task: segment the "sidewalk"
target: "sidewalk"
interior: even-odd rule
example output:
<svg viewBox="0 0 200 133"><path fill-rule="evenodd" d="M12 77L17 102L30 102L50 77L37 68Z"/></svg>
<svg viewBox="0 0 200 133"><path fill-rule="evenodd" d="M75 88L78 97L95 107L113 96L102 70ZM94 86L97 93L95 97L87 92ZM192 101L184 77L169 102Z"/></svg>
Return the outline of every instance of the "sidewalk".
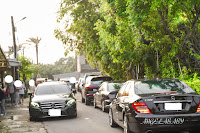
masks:
<svg viewBox="0 0 200 133"><path fill-rule="evenodd" d="M29 119L29 109L28 111L29 98L25 98L27 99L24 99L24 103L23 105L19 104L19 107L10 106L12 105L10 103L6 103L6 108L7 114L4 116L0 116L0 133L47 133L47 132L42 122L31 122Z"/></svg>

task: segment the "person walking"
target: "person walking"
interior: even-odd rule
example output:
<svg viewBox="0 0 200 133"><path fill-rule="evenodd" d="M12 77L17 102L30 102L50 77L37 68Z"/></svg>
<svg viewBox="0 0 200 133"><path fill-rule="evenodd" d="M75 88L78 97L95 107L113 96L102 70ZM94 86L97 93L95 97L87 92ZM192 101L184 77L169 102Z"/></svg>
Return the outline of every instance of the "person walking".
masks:
<svg viewBox="0 0 200 133"><path fill-rule="evenodd" d="M23 88L15 86L15 107L19 107L18 103L19 105L19 90Z"/></svg>
<svg viewBox="0 0 200 133"><path fill-rule="evenodd" d="M0 104L1 108L1 116L6 115L5 103L6 97L6 93L5 95L6 88L3 89L3 86L1 82L0 83L0 96L1 106Z"/></svg>
<svg viewBox="0 0 200 133"><path fill-rule="evenodd" d="M15 97L14 94L15 90L14 81L12 81L12 82L8 84L8 91L10 95L12 107L13 106L15 102L15 98L14 100Z"/></svg>
<svg viewBox="0 0 200 133"><path fill-rule="evenodd" d="M34 94L36 86L35 87L36 84L33 85L35 86L31 86L29 87L30 91L29 95L30 93L30 102L33 94Z"/></svg>
<svg viewBox="0 0 200 133"><path fill-rule="evenodd" d="M19 89L19 104L22 104L23 106L24 98L24 92L25 86L23 82L22 83L21 89Z"/></svg>

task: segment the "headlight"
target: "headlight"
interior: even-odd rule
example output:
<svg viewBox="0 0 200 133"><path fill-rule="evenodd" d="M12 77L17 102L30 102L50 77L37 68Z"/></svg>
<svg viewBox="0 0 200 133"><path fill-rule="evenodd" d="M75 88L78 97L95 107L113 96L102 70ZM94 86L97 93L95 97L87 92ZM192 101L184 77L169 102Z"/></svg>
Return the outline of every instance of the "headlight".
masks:
<svg viewBox="0 0 200 133"><path fill-rule="evenodd" d="M31 102L31 106L39 108L41 106L39 104L35 102Z"/></svg>
<svg viewBox="0 0 200 133"><path fill-rule="evenodd" d="M73 105L77 102L73 99L70 99L72 100L67 101L66 105L67 103L67 106L69 106Z"/></svg>

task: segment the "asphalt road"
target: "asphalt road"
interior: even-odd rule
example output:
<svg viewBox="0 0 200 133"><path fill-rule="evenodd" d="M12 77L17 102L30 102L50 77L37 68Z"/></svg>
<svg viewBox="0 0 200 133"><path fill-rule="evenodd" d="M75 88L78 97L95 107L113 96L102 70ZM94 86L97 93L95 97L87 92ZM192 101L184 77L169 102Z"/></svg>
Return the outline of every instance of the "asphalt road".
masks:
<svg viewBox="0 0 200 133"><path fill-rule="evenodd" d="M67 133L65 132L72 133L123 133L123 129L119 127L113 128L109 127L108 113L103 112L99 109L95 109L92 105L88 106L87 106L83 103L81 103L81 97L79 92L75 97L76 97L77 101L77 108L78 114L77 118L52 118L43 120L43 123L48 133Z"/></svg>

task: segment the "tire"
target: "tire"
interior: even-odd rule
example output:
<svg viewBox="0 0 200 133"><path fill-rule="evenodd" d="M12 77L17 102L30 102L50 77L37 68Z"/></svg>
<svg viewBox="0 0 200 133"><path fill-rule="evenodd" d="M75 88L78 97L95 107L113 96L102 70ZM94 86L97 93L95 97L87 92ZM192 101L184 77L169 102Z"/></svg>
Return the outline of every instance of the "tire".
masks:
<svg viewBox="0 0 200 133"><path fill-rule="evenodd" d="M109 125L112 127L117 127L118 126L114 120L113 117L112 109L109 109Z"/></svg>
<svg viewBox="0 0 200 133"><path fill-rule="evenodd" d="M88 100L87 99L85 95L85 105L90 105L90 101Z"/></svg>
<svg viewBox="0 0 200 133"><path fill-rule="evenodd" d="M77 111L75 114L70 117L72 118L77 118Z"/></svg>
<svg viewBox="0 0 200 133"><path fill-rule="evenodd" d="M124 119L123 123L124 127L124 133L131 133L130 128L129 130L128 120L126 116L124 114Z"/></svg>
<svg viewBox="0 0 200 133"><path fill-rule="evenodd" d="M102 107L101 108L103 112L106 112L105 105L105 101L102 101Z"/></svg>
<svg viewBox="0 0 200 133"><path fill-rule="evenodd" d="M29 120L32 121L37 121L39 119L35 118L37 117L29 116Z"/></svg>
<svg viewBox="0 0 200 133"><path fill-rule="evenodd" d="M95 97L93 103L94 108L97 108L96 103Z"/></svg>

